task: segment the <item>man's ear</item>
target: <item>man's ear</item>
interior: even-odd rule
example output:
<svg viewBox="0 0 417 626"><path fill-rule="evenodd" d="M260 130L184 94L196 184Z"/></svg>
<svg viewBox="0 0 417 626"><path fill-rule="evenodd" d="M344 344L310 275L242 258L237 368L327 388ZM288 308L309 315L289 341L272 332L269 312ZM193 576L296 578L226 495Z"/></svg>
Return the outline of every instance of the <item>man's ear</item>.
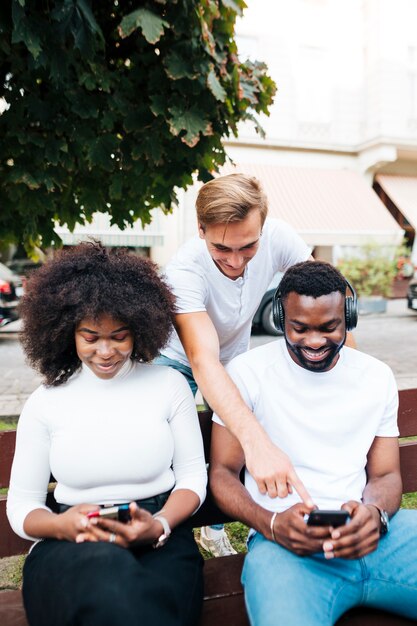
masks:
<svg viewBox="0 0 417 626"><path fill-rule="evenodd" d="M201 239L205 239L205 228L199 221L198 226L199 236Z"/></svg>

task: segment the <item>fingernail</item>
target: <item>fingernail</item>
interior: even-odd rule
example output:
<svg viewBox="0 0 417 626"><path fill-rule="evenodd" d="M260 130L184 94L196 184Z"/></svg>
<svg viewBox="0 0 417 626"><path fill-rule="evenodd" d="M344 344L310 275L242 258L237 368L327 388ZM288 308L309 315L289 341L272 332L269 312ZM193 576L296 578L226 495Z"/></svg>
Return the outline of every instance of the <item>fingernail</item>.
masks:
<svg viewBox="0 0 417 626"><path fill-rule="evenodd" d="M76 538L76 543L83 543L85 540L84 536L80 535L79 534Z"/></svg>
<svg viewBox="0 0 417 626"><path fill-rule="evenodd" d="M331 533L332 539L336 539L340 538L340 532L338 531L334 531Z"/></svg>
<svg viewBox="0 0 417 626"><path fill-rule="evenodd" d="M333 559L334 557L334 553L332 552L325 552L324 555L325 559Z"/></svg>
<svg viewBox="0 0 417 626"><path fill-rule="evenodd" d="M329 552L333 551L334 546L333 545L331 542L327 541L323 543L323 549L325 552Z"/></svg>

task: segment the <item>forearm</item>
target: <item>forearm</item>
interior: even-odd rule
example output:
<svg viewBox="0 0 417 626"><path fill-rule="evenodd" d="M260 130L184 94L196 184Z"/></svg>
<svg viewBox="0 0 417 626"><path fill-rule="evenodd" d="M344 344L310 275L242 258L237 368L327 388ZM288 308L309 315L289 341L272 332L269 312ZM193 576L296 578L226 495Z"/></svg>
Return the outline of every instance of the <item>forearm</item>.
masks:
<svg viewBox="0 0 417 626"><path fill-rule="evenodd" d="M212 494L215 501L219 508L233 519L238 520L261 533L268 539L271 539L270 523L272 516L271 512L263 508L254 501L247 490L236 475L225 468L214 468L210 473L210 485Z"/></svg>
<svg viewBox="0 0 417 626"><path fill-rule="evenodd" d="M171 529L188 519L193 514L200 504L200 500L197 494L193 491L189 489L178 489L171 494L160 512L167 520Z"/></svg>
<svg viewBox="0 0 417 626"><path fill-rule="evenodd" d="M58 515L45 509L35 509L27 515L24 521L23 527L26 534L32 537L43 538L50 538L63 539L59 532L59 528Z"/></svg>
<svg viewBox="0 0 417 626"><path fill-rule="evenodd" d="M256 436L267 437L264 430L242 398L238 389L220 362L215 358L203 358L195 357L191 363L194 377L203 396L213 411L219 416L230 431L239 441L244 449Z"/></svg>
<svg viewBox="0 0 417 626"><path fill-rule="evenodd" d="M392 472L382 476L370 479L364 490L362 499L364 504L375 504L378 508L386 510L390 516L394 515L399 508L401 502L402 484L400 475L396 472Z"/></svg>

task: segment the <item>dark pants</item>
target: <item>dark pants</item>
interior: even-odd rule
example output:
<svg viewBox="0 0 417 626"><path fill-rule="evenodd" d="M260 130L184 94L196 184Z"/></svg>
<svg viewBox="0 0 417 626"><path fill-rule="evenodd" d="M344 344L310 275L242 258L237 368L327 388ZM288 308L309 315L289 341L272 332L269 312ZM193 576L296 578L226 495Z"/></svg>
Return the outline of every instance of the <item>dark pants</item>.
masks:
<svg viewBox="0 0 417 626"><path fill-rule="evenodd" d="M38 543L27 557L23 573L23 598L30 626L197 626L200 614L203 594L202 569L202 560L190 529L183 525L174 529L166 545L156 550L151 547L132 549L127 549L105 542L76 544L72 542L47 539Z"/></svg>

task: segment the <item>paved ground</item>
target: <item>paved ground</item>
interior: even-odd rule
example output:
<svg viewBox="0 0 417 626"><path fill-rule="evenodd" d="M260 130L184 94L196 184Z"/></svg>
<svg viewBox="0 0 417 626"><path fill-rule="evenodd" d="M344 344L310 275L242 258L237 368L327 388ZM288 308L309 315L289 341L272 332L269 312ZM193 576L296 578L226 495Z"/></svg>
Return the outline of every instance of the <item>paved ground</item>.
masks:
<svg viewBox="0 0 417 626"><path fill-rule="evenodd" d="M354 333L358 348L375 356L387 362L393 370L399 387L403 389L417 386L417 314L406 309L406 300L393 300L388 303L388 309L385 314L360 315L358 327ZM0 330L0 419L19 415L22 407L27 397L40 383L40 377L33 372L25 363L23 354L18 338L19 321ZM276 339L270 336L257 334L252 336L252 347Z"/></svg>

